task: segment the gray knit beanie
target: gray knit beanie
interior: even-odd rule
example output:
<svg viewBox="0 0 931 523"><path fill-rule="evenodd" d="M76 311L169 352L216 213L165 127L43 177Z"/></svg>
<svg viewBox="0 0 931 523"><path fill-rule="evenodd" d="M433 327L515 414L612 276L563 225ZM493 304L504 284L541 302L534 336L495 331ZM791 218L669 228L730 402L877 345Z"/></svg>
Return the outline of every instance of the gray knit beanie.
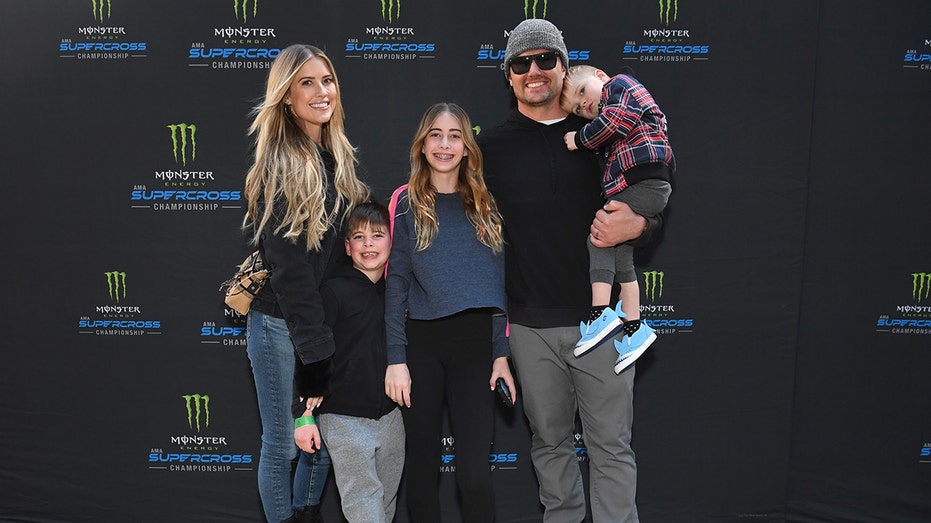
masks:
<svg viewBox="0 0 931 523"><path fill-rule="evenodd" d="M525 19L510 32L506 48L505 59L505 76L509 75L510 71L509 64L511 59L527 51L537 49L548 49L556 52L563 63L564 67L568 68L568 56L567 49L562 36L558 28L550 22L544 19Z"/></svg>

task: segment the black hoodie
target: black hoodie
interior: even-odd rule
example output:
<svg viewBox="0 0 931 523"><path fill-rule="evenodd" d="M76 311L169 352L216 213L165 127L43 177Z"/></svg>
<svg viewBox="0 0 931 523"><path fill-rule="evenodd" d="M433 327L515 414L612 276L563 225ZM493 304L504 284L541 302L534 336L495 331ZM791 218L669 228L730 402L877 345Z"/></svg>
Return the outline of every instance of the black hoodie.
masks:
<svg viewBox="0 0 931 523"><path fill-rule="evenodd" d="M547 125L530 119L514 109L506 121L495 127L481 132L477 137L484 159L485 180L503 216L506 247L506 280L509 320L513 323L538 328L575 326L588 319L591 305L591 290L586 242L596 211L603 206L600 183L601 171L595 153L583 150L568 151L563 138L566 132L577 130L588 121L572 114L557 123ZM649 242L648 234L660 221L653 217L646 235L637 240L637 244Z"/></svg>

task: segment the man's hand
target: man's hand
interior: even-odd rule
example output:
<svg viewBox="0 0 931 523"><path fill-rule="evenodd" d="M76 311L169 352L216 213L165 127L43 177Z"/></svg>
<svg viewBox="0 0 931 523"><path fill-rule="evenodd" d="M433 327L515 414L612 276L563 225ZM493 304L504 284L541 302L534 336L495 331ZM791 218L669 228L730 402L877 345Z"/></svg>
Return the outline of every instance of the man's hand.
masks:
<svg viewBox="0 0 931 523"><path fill-rule="evenodd" d="M611 247L640 237L648 226L648 221L644 217L633 212L627 204L614 200L609 200L596 214L590 230L590 240L593 246L602 248Z"/></svg>

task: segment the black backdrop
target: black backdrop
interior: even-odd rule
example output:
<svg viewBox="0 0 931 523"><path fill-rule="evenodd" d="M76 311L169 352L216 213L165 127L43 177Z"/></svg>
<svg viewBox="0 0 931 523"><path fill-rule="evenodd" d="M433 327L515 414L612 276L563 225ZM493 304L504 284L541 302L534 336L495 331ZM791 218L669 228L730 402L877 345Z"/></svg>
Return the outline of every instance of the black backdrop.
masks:
<svg viewBox="0 0 931 523"><path fill-rule="evenodd" d="M508 31L526 17L546 17L562 29L573 60L613 70L630 65L666 111L679 168L664 241L639 263L645 315L663 335L638 365L634 442L639 468L638 504L643 521L926 521L931 519L931 266L928 153L931 140L931 4L924 0L863 1L631 0L623 2L572 0L363 0L163 0L9 0L0 4L2 113L6 232L0 389L0 521L256 521L262 519L255 482L260 432L241 319L224 306L217 288L246 253L237 228L244 210L239 193L249 161L248 112L261 95L270 57L292 42L312 43L328 51L340 75L349 132L376 194L383 199L406 179L408 142L425 107L440 100L462 104L481 128L503 119L508 105L501 64ZM492 457L501 523L540 520L528 448L528 429L519 409L500 415ZM439 460L446 498L452 501L453 440ZM339 512L332 485L324 501L330 514ZM578 433L579 460L586 461L584 434Z"/></svg>

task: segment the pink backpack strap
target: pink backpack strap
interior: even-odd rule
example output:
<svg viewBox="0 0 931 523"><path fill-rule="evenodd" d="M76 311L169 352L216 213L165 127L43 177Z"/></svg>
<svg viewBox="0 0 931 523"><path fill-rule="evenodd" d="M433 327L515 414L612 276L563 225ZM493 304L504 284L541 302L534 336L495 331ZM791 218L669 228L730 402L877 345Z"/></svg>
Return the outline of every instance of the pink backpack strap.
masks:
<svg viewBox="0 0 931 523"><path fill-rule="evenodd" d="M390 227L389 234L393 237L394 226L395 220L395 214L398 202L399 197L402 192L407 189L409 184L404 184L396 189L393 193L389 201L388 207L390 222Z"/></svg>
<svg viewBox="0 0 931 523"><path fill-rule="evenodd" d="M389 234L393 240L393 236L395 221L395 214L400 194L407 189L409 184L404 184L396 189L391 195L388 206L389 216ZM385 267L385 275L387 276L388 263L390 263L390 258Z"/></svg>

